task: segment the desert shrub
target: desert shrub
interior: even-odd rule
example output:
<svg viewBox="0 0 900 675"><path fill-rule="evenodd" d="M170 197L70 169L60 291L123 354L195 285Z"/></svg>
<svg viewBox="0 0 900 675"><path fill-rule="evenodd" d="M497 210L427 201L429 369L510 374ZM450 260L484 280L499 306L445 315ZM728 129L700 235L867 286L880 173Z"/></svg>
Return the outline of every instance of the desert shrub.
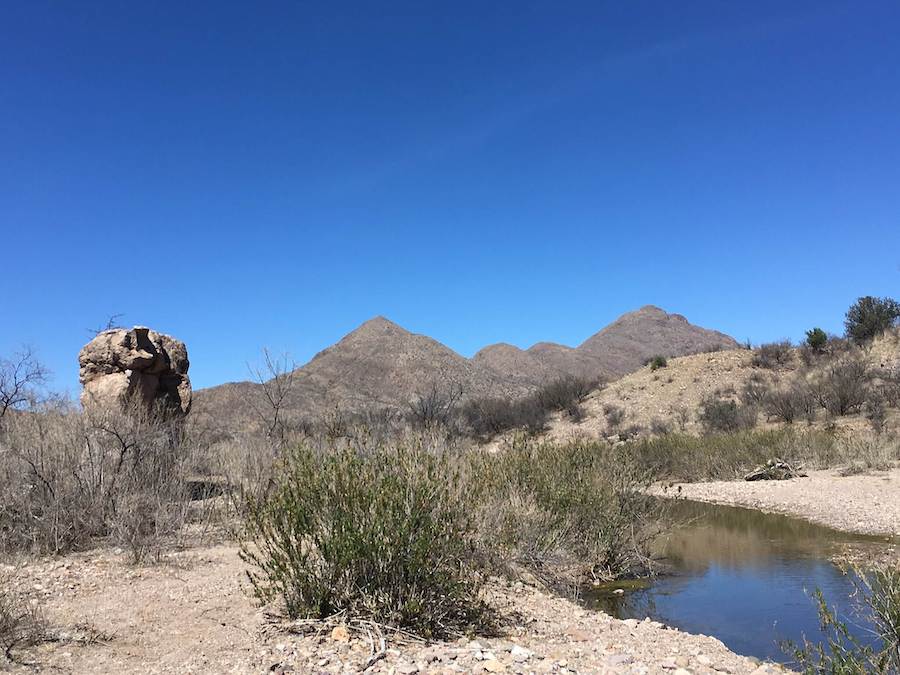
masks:
<svg viewBox="0 0 900 675"><path fill-rule="evenodd" d="M859 411L866 401L869 394L869 384L871 377L868 365L860 356L851 356L830 363L811 379L810 391L821 407L833 416L842 416Z"/></svg>
<svg viewBox="0 0 900 675"><path fill-rule="evenodd" d="M555 411L564 411L584 401L587 397L599 384L598 380L588 378L572 376L563 376L552 381L540 388L535 396L540 403L545 409Z"/></svg>
<svg viewBox="0 0 900 675"><path fill-rule="evenodd" d="M603 407L603 414L610 430L615 431L620 427L626 416L626 411L622 408L613 404L605 404Z"/></svg>
<svg viewBox="0 0 900 675"><path fill-rule="evenodd" d="M790 424L797 418L806 415L811 408L809 394L805 387L796 383L785 387L772 390L763 398L763 409L768 417Z"/></svg>
<svg viewBox="0 0 900 675"><path fill-rule="evenodd" d="M672 425L667 421L660 418L654 418L650 424L650 432L655 435L665 435L672 432Z"/></svg>
<svg viewBox="0 0 900 675"><path fill-rule="evenodd" d="M184 476L185 445L180 423L157 413L144 411L79 413L66 407L34 410L13 416L3 431L0 476L0 550L45 553L60 553L89 546L95 539L106 538L129 548L136 562L178 531L186 516L188 498Z"/></svg>
<svg viewBox="0 0 900 675"><path fill-rule="evenodd" d="M430 386L419 392L409 403L408 419L415 428L428 429L437 426L449 427L455 418L456 407L463 393L461 386L453 383L444 383L432 382Z"/></svg>
<svg viewBox="0 0 900 675"><path fill-rule="evenodd" d="M734 432L753 428L756 424L757 416L757 409L753 406L739 404L733 400L714 396L705 397L701 402L697 417L703 428L705 433Z"/></svg>
<svg viewBox="0 0 900 675"><path fill-rule="evenodd" d="M848 310L845 317L845 328L847 337L859 344L867 342L894 326L900 318L900 303L890 297L878 298L870 296L866 296L858 299Z"/></svg>
<svg viewBox="0 0 900 675"><path fill-rule="evenodd" d="M872 393L866 401L864 407L864 413L873 431L877 434L881 434L885 429L887 413L884 399L880 393Z"/></svg>
<svg viewBox="0 0 900 675"><path fill-rule="evenodd" d="M870 627L874 640L864 643L857 639L847 626L827 604L821 591L817 590L815 594L822 631L826 636L825 642L813 644L806 639L801 647L787 642L784 646L786 653L792 655L803 672L812 675L819 673L852 674L874 673L881 675L900 672L900 567L883 567L872 571L854 570L849 573L857 591L852 595L858 602L857 612Z"/></svg>
<svg viewBox="0 0 900 675"><path fill-rule="evenodd" d="M565 412L574 422L583 419L584 413L580 405L589 394L600 385L598 380L571 376L564 376L548 383L533 394L516 399L507 399L496 397L487 397L468 401L462 408L461 414L465 425L472 434L488 438L515 429L523 429L530 433L538 433L544 430L551 412Z"/></svg>
<svg viewBox="0 0 900 675"><path fill-rule="evenodd" d="M745 382L742 388L740 396L741 400L745 405L762 406L771 391L771 383L760 373L753 373Z"/></svg>
<svg viewBox="0 0 900 675"><path fill-rule="evenodd" d="M449 456L416 443L358 449L333 446L320 451L303 444L288 451L275 477L274 489L265 499L248 504L245 541L241 549L242 558L252 566L248 574L257 597L265 603L279 598L290 617L326 618L337 612L411 630L425 637L443 637L468 628L483 617L478 595L480 580L473 568L473 525L460 488L460 473Z"/></svg>
<svg viewBox="0 0 900 675"><path fill-rule="evenodd" d="M828 337L826 333L823 329L816 327L806 331L805 345L814 353L823 353L828 343Z"/></svg>
<svg viewBox="0 0 900 675"><path fill-rule="evenodd" d="M620 441L627 441L638 437L644 433L645 429L644 427L638 424L632 424L619 430L617 435Z"/></svg>
<svg viewBox="0 0 900 675"><path fill-rule="evenodd" d="M545 429L549 415L549 411L540 401L536 396L527 396L515 402L513 406L514 423L513 427L523 429L530 433L539 433Z"/></svg>
<svg viewBox="0 0 900 675"><path fill-rule="evenodd" d="M648 363L651 371L655 371L659 369L667 367L667 360L664 356L656 355L650 359Z"/></svg>
<svg viewBox="0 0 900 675"><path fill-rule="evenodd" d="M477 496L480 536L493 564L513 571L521 567L551 585L620 578L643 570L649 540L653 532L654 503L642 490L649 485L650 475L626 452L619 452L602 443L580 442L566 445L520 442L495 454L478 453L472 456L472 488Z"/></svg>
<svg viewBox="0 0 900 675"><path fill-rule="evenodd" d="M18 589L21 585L8 573L0 573L0 649L7 660L12 660L14 649L30 647L46 639L47 625L39 605L25 597Z"/></svg>
<svg viewBox="0 0 900 675"><path fill-rule="evenodd" d="M685 431L691 419L691 414L687 407L679 405L672 408L671 413L680 431Z"/></svg>
<svg viewBox="0 0 900 675"><path fill-rule="evenodd" d="M884 406L888 408L896 408L900 407L900 368L893 366L883 367L876 371L872 370L873 382L873 390L883 401Z"/></svg>
<svg viewBox="0 0 900 675"><path fill-rule="evenodd" d="M776 369L783 368L791 364L792 358L792 346L789 340L769 343L761 345L756 349L751 362L753 366L768 369Z"/></svg>

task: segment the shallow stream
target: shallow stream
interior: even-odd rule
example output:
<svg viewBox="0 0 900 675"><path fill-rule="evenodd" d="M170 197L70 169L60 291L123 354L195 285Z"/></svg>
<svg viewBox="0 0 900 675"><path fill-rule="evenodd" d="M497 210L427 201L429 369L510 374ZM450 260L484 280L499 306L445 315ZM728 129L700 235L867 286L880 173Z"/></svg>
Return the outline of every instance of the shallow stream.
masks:
<svg viewBox="0 0 900 675"><path fill-rule="evenodd" d="M586 602L620 618L653 619L689 632L715 636L737 653L783 662L790 661L778 644L783 640L802 641L804 636L815 642L822 638L813 593L820 588L830 607L836 607L841 617L856 625L853 631L865 641L867 634L851 598L853 583L829 560L847 550L886 546L888 539L840 532L797 519L746 509L679 500L673 506L678 525L661 541L657 552L667 570L650 583L636 588L634 584L604 587L590 594Z"/></svg>

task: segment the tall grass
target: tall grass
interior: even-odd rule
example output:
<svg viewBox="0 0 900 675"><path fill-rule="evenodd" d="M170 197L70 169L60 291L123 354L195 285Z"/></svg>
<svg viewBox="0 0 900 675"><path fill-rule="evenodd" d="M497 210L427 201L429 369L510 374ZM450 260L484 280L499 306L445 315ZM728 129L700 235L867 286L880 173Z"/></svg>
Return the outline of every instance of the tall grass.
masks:
<svg viewBox="0 0 900 675"><path fill-rule="evenodd" d="M629 451L594 442L577 442L570 444L520 442L495 454L475 453L471 459L471 492L478 509L483 549L488 551L495 564L513 572L520 568L553 585L598 580L609 580L645 572L649 540L654 533L652 518L656 505L646 497L644 490L651 482L651 473L637 463Z"/></svg>

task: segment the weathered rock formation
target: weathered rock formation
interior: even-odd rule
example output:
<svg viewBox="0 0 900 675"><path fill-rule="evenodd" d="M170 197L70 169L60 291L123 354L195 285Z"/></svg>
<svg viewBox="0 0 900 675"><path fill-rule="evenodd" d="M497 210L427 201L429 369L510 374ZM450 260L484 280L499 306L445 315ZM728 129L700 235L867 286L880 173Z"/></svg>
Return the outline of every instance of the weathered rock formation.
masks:
<svg viewBox="0 0 900 675"><path fill-rule="evenodd" d="M188 375L189 363L186 347L182 342L144 327L135 327L129 330L119 329L102 331L79 352L80 378L83 388L81 399L83 406L116 407L123 410L132 405L149 410L161 404L168 412L184 416L190 411L192 391Z"/></svg>

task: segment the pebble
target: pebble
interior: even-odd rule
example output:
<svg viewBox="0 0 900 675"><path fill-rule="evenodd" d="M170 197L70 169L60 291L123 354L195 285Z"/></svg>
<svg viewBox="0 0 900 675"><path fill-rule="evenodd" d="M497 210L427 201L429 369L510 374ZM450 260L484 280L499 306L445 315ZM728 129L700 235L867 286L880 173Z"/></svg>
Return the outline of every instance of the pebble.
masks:
<svg viewBox="0 0 900 675"><path fill-rule="evenodd" d="M515 645L510 651L511 656L513 660L518 663L523 663L529 660L533 656L533 652L518 645Z"/></svg>

